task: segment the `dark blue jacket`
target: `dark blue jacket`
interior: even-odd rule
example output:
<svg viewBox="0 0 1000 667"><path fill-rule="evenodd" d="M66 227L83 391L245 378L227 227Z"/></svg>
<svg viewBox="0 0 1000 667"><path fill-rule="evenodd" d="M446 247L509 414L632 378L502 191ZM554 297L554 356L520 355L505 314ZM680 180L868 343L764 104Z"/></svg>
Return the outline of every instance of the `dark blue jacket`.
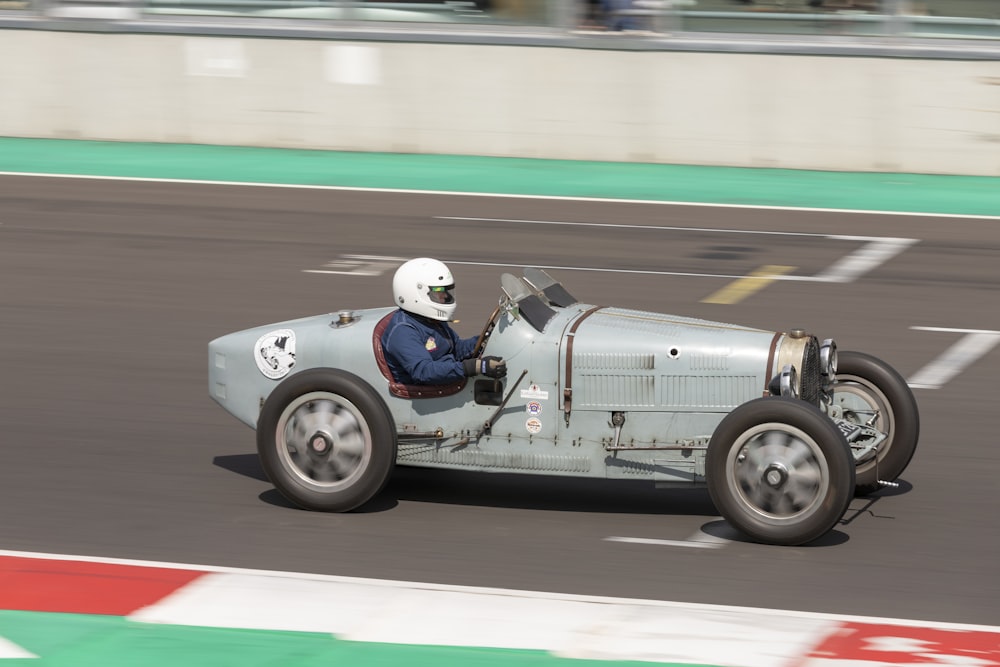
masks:
<svg viewBox="0 0 1000 667"><path fill-rule="evenodd" d="M465 377L462 361L473 355L478 337L461 339L447 323L418 316L398 309L394 314L382 336L383 351L393 376L399 383L419 385L436 385L449 384Z"/></svg>

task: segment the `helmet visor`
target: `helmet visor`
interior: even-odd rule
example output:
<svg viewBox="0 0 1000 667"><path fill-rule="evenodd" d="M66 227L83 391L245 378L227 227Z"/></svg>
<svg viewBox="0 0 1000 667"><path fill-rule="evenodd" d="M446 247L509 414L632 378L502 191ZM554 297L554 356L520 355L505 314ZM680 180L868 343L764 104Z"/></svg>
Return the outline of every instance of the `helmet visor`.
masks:
<svg viewBox="0 0 1000 667"><path fill-rule="evenodd" d="M455 285L449 285L445 286L429 286L428 295L431 301L438 304L446 305L454 303L455 299L451 292Z"/></svg>

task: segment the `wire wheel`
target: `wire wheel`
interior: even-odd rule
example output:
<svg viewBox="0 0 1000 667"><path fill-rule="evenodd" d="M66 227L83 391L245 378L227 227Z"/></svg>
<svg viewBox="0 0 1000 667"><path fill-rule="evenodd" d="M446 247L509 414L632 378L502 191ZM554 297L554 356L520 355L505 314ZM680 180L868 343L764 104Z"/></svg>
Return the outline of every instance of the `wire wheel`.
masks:
<svg viewBox="0 0 1000 667"><path fill-rule="evenodd" d="M886 434L886 438L880 445L876 457L857 466L857 495L864 495L876 491L880 486L879 480L893 482L905 469L914 455L919 439L919 412L915 397L904 379L890 365L875 357L860 352L840 351L838 369L833 389L833 404L841 410L846 420L870 425Z"/></svg>

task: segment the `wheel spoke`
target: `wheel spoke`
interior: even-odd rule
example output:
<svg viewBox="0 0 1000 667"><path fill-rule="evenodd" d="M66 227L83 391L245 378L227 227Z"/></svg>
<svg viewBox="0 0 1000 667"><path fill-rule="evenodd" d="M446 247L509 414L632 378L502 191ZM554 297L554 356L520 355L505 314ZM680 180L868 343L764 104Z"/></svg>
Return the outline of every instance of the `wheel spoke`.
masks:
<svg viewBox="0 0 1000 667"><path fill-rule="evenodd" d="M294 449L289 444L289 458L293 466L303 471L307 471L310 465L310 463L306 454L300 450Z"/></svg>
<svg viewBox="0 0 1000 667"><path fill-rule="evenodd" d="M813 489L818 488L821 483L822 477L820 470L815 466L803 466L795 470L790 477L790 481L803 488Z"/></svg>
<svg viewBox="0 0 1000 667"><path fill-rule="evenodd" d="M797 511L809 506L815 501L819 484L818 485L818 475L813 479L797 476L790 479L785 491L785 496L795 507Z"/></svg>
<svg viewBox="0 0 1000 667"><path fill-rule="evenodd" d="M761 507L768 503L768 489L758 480L752 480L748 478L742 481L741 488L744 494L749 501L756 506Z"/></svg>
<svg viewBox="0 0 1000 667"><path fill-rule="evenodd" d="M789 494L785 493L777 493L773 499L772 506L770 511L775 514L781 516L788 516L795 513L796 509Z"/></svg>
<svg viewBox="0 0 1000 667"><path fill-rule="evenodd" d="M330 422L334 432L337 436L342 437L352 434L356 434L361 430L355 417L349 413L342 411L333 416Z"/></svg>
<svg viewBox="0 0 1000 667"><path fill-rule="evenodd" d="M764 448L751 443L747 448L745 462L748 466L747 470L762 470L766 465L766 458Z"/></svg>
<svg viewBox="0 0 1000 667"><path fill-rule="evenodd" d="M366 443L365 439L360 432L355 431L344 435L346 436L339 440L335 449L336 455L347 457L354 459L360 458L364 454Z"/></svg>
<svg viewBox="0 0 1000 667"><path fill-rule="evenodd" d="M336 481L347 478L357 468L357 459L348 459L343 456L334 453L327 462L329 470L333 473Z"/></svg>
<svg viewBox="0 0 1000 667"><path fill-rule="evenodd" d="M337 470L330 460L322 463L318 463L312 466L310 470L310 475L316 482L335 482L343 479L344 475L340 475Z"/></svg>
<svg viewBox="0 0 1000 667"><path fill-rule="evenodd" d="M777 430L768 430L760 438L768 450L780 450L788 446L788 443L791 438L790 434Z"/></svg>
<svg viewBox="0 0 1000 667"><path fill-rule="evenodd" d="M293 414L285 430L285 439L289 447L293 447L297 450L300 449L307 436L306 427L302 420L297 414Z"/></svg>
<svg viewBox="0 0 1000 667"><path fill-rule="evenodd" d="M790 438L788 434L775 430L771 430L762 434L759 440L761 444L760 447L765 466L775 461L784 459Z"/></svg>
<svg viewBox="0 0 1000 667"><path fill-rule="evenodd" d="M811 449L802 441L795 439L789 448L790 450L785 460L786 465L790 469L798 469L806 463L815 459L815 456Z"/></svg>

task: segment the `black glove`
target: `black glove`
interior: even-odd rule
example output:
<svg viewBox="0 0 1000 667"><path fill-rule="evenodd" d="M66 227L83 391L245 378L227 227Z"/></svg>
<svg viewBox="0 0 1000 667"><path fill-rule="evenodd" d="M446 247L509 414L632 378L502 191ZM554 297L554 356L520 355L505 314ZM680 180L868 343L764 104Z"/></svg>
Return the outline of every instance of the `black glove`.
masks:
<svg viewBox="0 0 1000 667"><path fill-rule="evenodd" d="M480 358L471 358L463 361L463 369L466 376L484 375L488 377L499 379L505 377L507 373L506 364L500 357L492 356L487 356Z"/></svg>
<svg viewBox="0 0 1000 667"><path fill-rule="evenodd" d="M498 379L505 377L507 374L506 362L501 357L491 356L481 357L481 373L491 378Z"/></svg>

